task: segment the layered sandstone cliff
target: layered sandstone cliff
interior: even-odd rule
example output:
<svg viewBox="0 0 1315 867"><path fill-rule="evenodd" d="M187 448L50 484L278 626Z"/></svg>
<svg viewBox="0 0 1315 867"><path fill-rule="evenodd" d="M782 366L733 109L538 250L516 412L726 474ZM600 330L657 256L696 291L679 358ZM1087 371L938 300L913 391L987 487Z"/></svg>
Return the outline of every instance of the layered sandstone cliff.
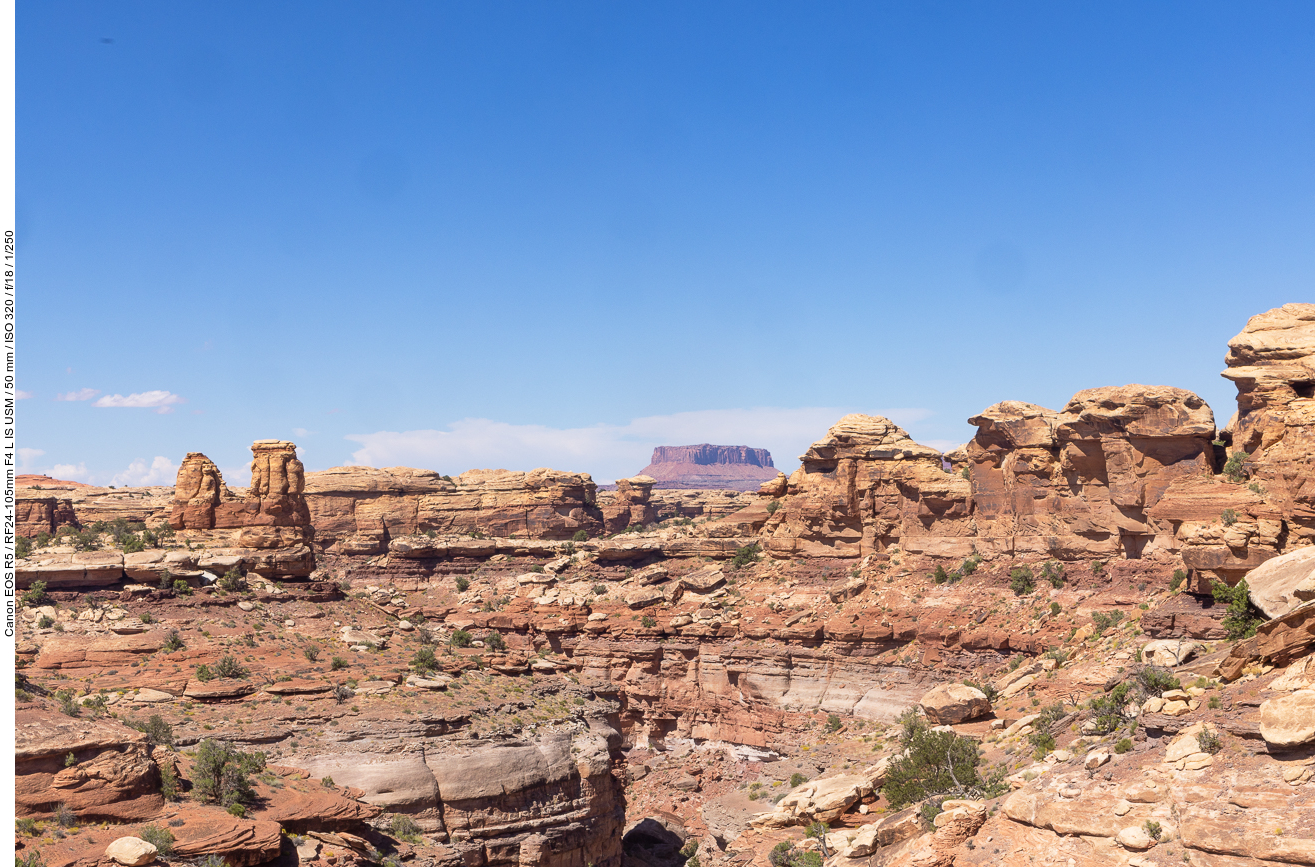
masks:
<svg viewBox="0 0 1315 867"><path fill-rule="evenodd" d="M766 449L704 444L682 446L661 446L654 449L651 461L640 473L656 480L655 487L670 489L699 489L703 488L751 491L776 474L770 453Z"/></svg>

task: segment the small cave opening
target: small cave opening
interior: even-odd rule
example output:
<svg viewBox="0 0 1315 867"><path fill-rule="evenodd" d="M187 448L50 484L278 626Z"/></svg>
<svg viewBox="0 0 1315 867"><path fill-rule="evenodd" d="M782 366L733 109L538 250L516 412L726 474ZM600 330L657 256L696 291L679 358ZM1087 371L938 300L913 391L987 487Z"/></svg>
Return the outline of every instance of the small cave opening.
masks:
<svg viewBox="0 0 1315 867"><path fill-rule="evenodd" d="M1125 535L1121 537L1121 541L1124 551L1125 558L1131 560L1141 559L1145 548L1151 538L1149 535Z"/></svg>
<svg viewBox="0 0 1315 867"><path fill-rule="evenodd" d="M1315 398L1315 379L1308 381L1299 381L1290 383L1297 397L1302 398Z"/></svg>
<svg viewBox="0 0 1315 867"><path fill-rule="evenodd" d="M625 831L622 838L625 867L681 867L688 858L680 852L688 837L683 827L670 818L649 816L639 821Z"/></svg>

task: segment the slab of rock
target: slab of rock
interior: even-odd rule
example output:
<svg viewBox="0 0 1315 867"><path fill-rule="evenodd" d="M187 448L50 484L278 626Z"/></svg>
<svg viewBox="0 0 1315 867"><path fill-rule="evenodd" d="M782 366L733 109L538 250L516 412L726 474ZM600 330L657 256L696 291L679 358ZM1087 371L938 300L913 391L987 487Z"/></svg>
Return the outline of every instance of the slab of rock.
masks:
<svg viewBox="0 0 1315 867"><path fill-rule="evenodd" d="M641 587L629 592L625 596L626 604L632 609L639 609L660 603L665 599L662 592L656 588L650 587Z"/></svg>
<svg viewBox="0 0 1315 867"><path fill-rule="evenodd" d="M109 844L105 851L105 857L124 867L141 867L155 860L157 853L157 847L147 841L134 837L122 837Z"/></svg>
<svg viewBox="0 0 1315 867"><path fill-rule="evenodd" d="M167 692L148 688L141 688L132 697L132 701L140 703L151 703L168 702L174 700L175 696Z"/></svg>
<svg viewBox="0 0 1315 867"><path fill-rule="evenodd" d="M1144 661L1150 664L1166 667L1174 667L1188 661L1199 651L1200 645L1195 641L1180 639L1161 639L1148 642L1142 647L1142 657Z"/></svg>
<svg viewBox="0 0 1315 867"><path fill-rule="evenodd" d="M680 577L680 584L686 589L696 593L709 593L724 583L725 577L720 566L706 566Z"/></svg>
<svg viewBox="0 0 1315 867"><path fill-rule="evenodd" d="M1270 619L1280 617L1288 613L1303 602L1315 599L1315 547L1306 547L1280 555L1263 563L1246 574L1250 601Z"/></svg>
<svg viewBox="0 0 1315 867"><path fill-rule="evenodd" d="M924 695L919 702L929 722L935 725L952 725L976 719L990 712L991 705L985 694L981 690L962 684L941 684Z"/></svg>
<svg viewBox="0 0 1315 867"><path fill-rule="evenodd" d="M1295 747L1315 741L1315 689L1301 689L1289 695L1266 700L1260 706L1260 734L1269 745L1279 747Z"/></svg>
<svg viewBox="0 0 1315 867"><path fill-rule="evenodd" d="M185 697L200 700L219 700L246 696L256 691L255 685L238 679L218 679L206 682L192 679L188 681L184 693Z"/></svg>

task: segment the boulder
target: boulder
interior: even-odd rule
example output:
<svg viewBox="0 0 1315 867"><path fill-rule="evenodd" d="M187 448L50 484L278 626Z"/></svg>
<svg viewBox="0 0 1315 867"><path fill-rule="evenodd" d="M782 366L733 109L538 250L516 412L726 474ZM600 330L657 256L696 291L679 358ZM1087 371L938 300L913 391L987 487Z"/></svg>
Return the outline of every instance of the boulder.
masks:
<svg viewBox="0 0 1315 867"><path fill-rule="evenodd" d="M1306 547L1280 555L1261 564L1247 574L1246 579L1252 604L1271 619L1287 614L1303 602L1315 599L1315 547Z"/></svg>
<svg viewBox="0 0 1315 867"><path fill-rule="evenodd" d="M1260 734L1269 745L1282 748L1301 746L1315 741L1315 689L1302 689L1288 695L1266 700L1260 706Z"/></svg>
<svg viewBox="0 0 1315 867"><path fill-rule="evenodd" d="M979 718L991 711L991 705L985 694L981 690L962 684L954 683L937 686L922 697L919 703L929 721L934 725L953 725Z"/></svg>
<svg viewBox="0 0 1315 867"><path fill-rule="evenodd" d="M1148 642L1142 647L1143 661L1150 664L1166 667L1174 667L1185 662L1194 656L1200 650L1200 645L1194 641L1179 639L1161 639Z"/></svg>
<svg viewBox="0 0 1315 867"><path fill-rule="evenodd" d="M1151 848L1157 843L1144 828L1139 826L1132 826L1121 829L1116 837L1117 842L1126 849L1137 851L1143 851Z"/></svg>
<svg viewBox="0 0 1315 867"><path fill-rule="evenodd" d="M655 587L648 586L635 589L625 595L626 604L632 609L639 609L660 603L665 599L663 593Z"/></svg>
<svg viewBox="0 0 1315 867"><path fill-rule="evenodd" d="M141 867L155 860L157 853L157 847L147 841L134 837L122 837L109 844L105 851L105 857L124 867Z"/></svg>

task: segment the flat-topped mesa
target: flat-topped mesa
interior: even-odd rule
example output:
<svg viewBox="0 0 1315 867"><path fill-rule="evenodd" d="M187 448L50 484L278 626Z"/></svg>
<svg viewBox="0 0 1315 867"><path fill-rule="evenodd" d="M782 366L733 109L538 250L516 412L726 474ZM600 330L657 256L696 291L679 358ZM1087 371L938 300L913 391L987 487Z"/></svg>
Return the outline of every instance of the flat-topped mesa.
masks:
<svg viewBox="0 0 1315 867"><path fill-rule="evenodd" d="M756 490L760 484L776 475L770 453L765 449L737 446L704 444L682 446L661 446L654 449L651 463L639 473L653 478L658 489L722 489L748 491Z"/></svg>
<svg viewBox="0 0 1315 867"><path fill-rule="evenodd" d="M543 468L527 472L481 469L468 471L452 479L429 470L401 467L383 468L348 466L306 474L305 495L318 542L333 553L383 553L390 538L431 531L460 535L479 533L489 536L543 539L569 539L581 529L593 536L603 527L596 505L596 486L588 473L572 473Z"/></svg>
<svg viewBox="0 0 1315 867"><path fill-rule="evenodd" d="M763 486L763 494L781 497L781 504L767 520L763 530L766 548L777 556L857 557L883 550L901 540L908 530L925 532L935 523L937 535L951 535L966 532L960 521L967 518L968 482L943 470L941 452L913 441L902 428L882 416L846 415L800 458L802 466L789 477L782 492L780 482Z"/></svg>
<svg viewBox="0 0 1315 867"><path fill-rule="evenodd" d="M1200 397L1187 390L1163 386L1130 385L1089 389L1077 393L1061 412L1017 401L999 402L968 421L980 429L967 448L979 553L1013 556L1042 555L1064 558L1139 557L1176 548L1172 526L1147 516L1174 480L1185 477L1207 475L1212 471L1215 428L1212 411Z"/></svg>

